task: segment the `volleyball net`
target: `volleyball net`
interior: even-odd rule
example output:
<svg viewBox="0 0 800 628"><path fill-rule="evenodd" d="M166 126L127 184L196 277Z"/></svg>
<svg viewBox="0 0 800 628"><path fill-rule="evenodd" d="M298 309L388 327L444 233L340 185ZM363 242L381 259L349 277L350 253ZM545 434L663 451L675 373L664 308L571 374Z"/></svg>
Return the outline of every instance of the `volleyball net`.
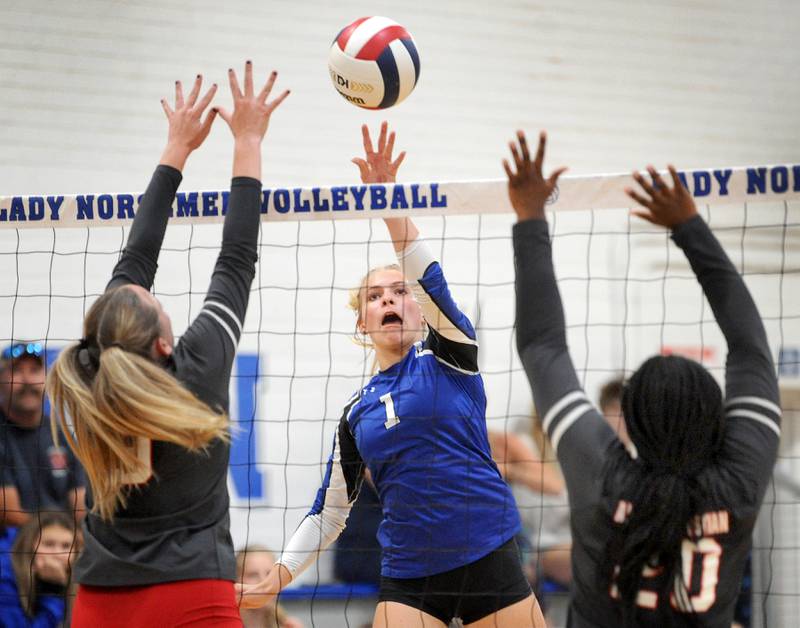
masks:
<svg viewBox="0 0 800 628"><path fill-rule="evenodd" d="M230 477L232 536L237 547L257 543L279 552L311 505L323 477L334 431L348 397L370 379L372 359L367 350L353 343L355 316L347 307L348 295L370 268L395 261L383 217L412 216L440 261L455 299L476 326L488 401L487 419L489 430L530 433L532 406L530 388L516 354L514 335L514 270L510 228L514 220L502 180L263 190L258 265L231 386L231 417L238 426L232 443ZM630 216L624 188L634 184L628 175L563 177L549 204L555 266L564 303L571 354L590 399L610 379L631 374L647 355L675 352L701 361L720 381L724 377L725 343L685 257L670 241L668 232ZM755 534L753 558L753 625L782 625L780 618L800 615L800 359L800 164L681 172L681 177L752 292L764 320L784 392L784 424L779 462ZM68 343L80 338L84 314L102 291L123 248L139 199L138 193L0 197L0 237L2 342L39 341L46 347L48 363ZM200 311L219 247L228 191L180 191L174 203L153 290L171 317L177 337ZM533 549L546 546L548 511L567 506L534 497L520 501ZM332 548L297 583L313 588L333 581ZM349 622L347 606L341 607L342 626Z"/></svg>

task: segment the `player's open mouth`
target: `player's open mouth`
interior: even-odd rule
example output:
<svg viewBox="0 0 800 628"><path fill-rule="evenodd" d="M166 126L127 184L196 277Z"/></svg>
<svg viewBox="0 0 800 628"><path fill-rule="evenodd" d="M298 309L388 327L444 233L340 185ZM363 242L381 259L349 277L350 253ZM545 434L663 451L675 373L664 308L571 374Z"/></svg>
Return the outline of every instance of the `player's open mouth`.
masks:
<svg viewBox="0 0 800 628"><path fill-rule="evenodd" d="M381 325L383 326L395 324L402 325L402 318L394 312L387 312L383 317Z"/></svg>

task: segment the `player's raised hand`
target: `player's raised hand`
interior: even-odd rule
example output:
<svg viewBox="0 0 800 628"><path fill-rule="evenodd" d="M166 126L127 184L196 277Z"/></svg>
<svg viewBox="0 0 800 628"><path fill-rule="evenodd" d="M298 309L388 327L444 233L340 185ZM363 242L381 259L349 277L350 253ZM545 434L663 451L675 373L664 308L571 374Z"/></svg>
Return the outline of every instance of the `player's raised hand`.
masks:
<svg viewBox="0 0 800 628"><path fill-rule="evenodd" d="M639 185L644 193L627 187L624 191L640 205L646 209L642 210L633 210L632 213L654 224L671 229L682 223L687 221L697 214L696 206L692 197L679 178L674 166L667 165L672 179L673 187L669 188L659 173L651 165L647 167L651 182L638 172L634 172L632 176Z"/></svg>
<svg viewBox="0 0 800 628"><path fill-rule="evenodd" d="M544 219L545 215L544 207L547 200L555 188L559 177L567 168L561 167L552 172L548 178L544 178L542 171L546 142L546 132L540 131L537 152L533 161L531 160L526 138L522 131L517 131L517 141L519 146L513 141L509 143L514 162L514 171L510 166L507 160L503 160L503 166L508 177L508 188L510 201L520 221L532 219Z"/></svg>
<svg viewBox="0 0 800 628"><path fill-rule="evenodd" d="M362 133L365 155L366 159L356 157L351 160L359 169L362 182L367 184L374 183L390 183L395 182L397 172L406 155L405 151L400 152L396 159L392 161L395 139L395 132L393 131L387 135L389 125L384 121L381 125L378 141L377 150L373 150L373 146L367 124L362 125Z"/></svg>
<svg viewBox="0 0 800 628"><path fill-rule="evenodd" d="M232 113L223 108L219 108L219 113L229 126L236 141L249 141L260 143L267 131L272 112L282 103L289 94L290 90L285 90L278 96L269 102L268 100L277 76L277 72L273 71L269 76L265 84L257 94L254 92L252 63L249 59L245 64L244 83L244 90L241 89L236 73L232 68L228 70L229 82L234 104L234 108Z"/></svg>
<svg viewBox="0 0 800 628"><path fill-rule="evenodd" d="M208 135L217 113L215 109L209 110L203 118L203 114L216 93L217 85L213 84L200 99L199 97L202 84L202 75L198 74L188 98L184 98L182 83L176 80L174 110L164 98L161 103L169 123L167 144L160 163L182 170L190 153L201 145Z"/></svg>

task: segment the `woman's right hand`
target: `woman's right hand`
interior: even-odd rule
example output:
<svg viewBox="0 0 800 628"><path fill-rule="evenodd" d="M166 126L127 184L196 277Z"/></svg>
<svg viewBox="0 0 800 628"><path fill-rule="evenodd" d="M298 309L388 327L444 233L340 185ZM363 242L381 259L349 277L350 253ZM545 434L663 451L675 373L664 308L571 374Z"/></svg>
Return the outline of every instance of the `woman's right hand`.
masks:
<svg viewBox="0 0 800 628"><path fill-rule="evenodd" d="M654 224L672 229L697 215L697 210L693 198L687 189L682 183L674 166L669 164L668 168L674 187L669 187L651 164L647 169L652 181L648 181L640 172L634 172L633 177L641 188L641 191L630 188L626 188L625 192L645 210L633 210L633 214Z"/></svg>
<svg viewBox="0 0 800 628"><path fill-rule="evenodd" d="M400 152L396 160L391 160L395 141L395 134L393 130L387 137L388 123L384 121L381 125L379 134L377 150L374 150L367 124L362 125L362 136L365 155L365 159L356 157L351 160L359 169L362 182L366 184L381 183L393 183L396 179L396 174L406 155L405 151Z"/></svg>
<svg viewBox="0 0 800 628"><path fill-rule="evenodd" d="M233 113L223 108L219 108L219 114L227 123L234 137L234 151L233 176L261 179L261 143L266 133L272 112L278 107L289 94L289 90L285 90L277 98L267 102L278 73L273 70L264 86L258 94L254 94L252 62L248 60L245 67L244 84L244 92L240 88L236 74L232 68L228 71L230 87L234 103Z"/></svg>
<svg viewBox="0 0 800 628"><path fill-rule="evenodd" d="M245 67L244 82L244 92L240 88L236 73L232 68L228 70L229 81L234 103L234 109L232 113L223 108L219 108L220 116L227 122L236 141L244 141L261 142L267 131L271 114L283 101L290 94L289 90L285 90L276 98L269 102L267 101L276 79L278 73L273 70L264 86L258 94L254 94L252 62L248 60Z"/></svg>
<svg viewBox="0 0 800 628"><path fill-rule="evenodd" d="M217 85L213 85L198 102L202 81L202 75L198 74L188 98L184 99L181 81L175 81L175 110L171 108L166 99L162 99L161 103L169 123L168 138L160 163L182 170L189 155L202 144L208 135L217 113L216 109L210 109L203 119L203 114L216 93Z"/></svg>

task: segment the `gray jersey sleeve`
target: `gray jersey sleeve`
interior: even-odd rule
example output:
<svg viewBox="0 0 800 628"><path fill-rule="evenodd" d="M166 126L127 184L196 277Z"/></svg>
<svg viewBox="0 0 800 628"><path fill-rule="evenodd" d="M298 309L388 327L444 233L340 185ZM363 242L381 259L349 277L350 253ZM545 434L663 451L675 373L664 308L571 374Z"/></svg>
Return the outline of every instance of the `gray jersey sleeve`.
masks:
<svg viewBox="0 0 800 628"><path fill-rule="evenodd" d="M726 423L722 459L728 470L741 478L756 482L757 490L753 495L746 496L749 502L760 503L777 456L781 415L777 381L774 364L764 328L757 308L742 278L732 264L716 238L699 215L673 230L673 240L684 252L702 288L729 348L726 363Z"/></svg>
<svg viewBox="0 0 800 628"><path fill-rule="evenodd" d="M132 283L149 290L152 286L157 268L157 263L175 194L182 179L181 172L169 166L159 165L153 175L146 191L142 197L122 255L115 267L106 290Z"/></svg>
<svg viewBox="0 0 800 628"><path fill-rule="evenodd" d="M607 450L616 440L615 435L588 399L579 382L568 351L563 308L555 277L547 221L531 220L517 223L513 229L516 275L516 304L517 348L532 389L537 412L555 449L565 477L572 507L580 507L596 499L594 481L600 476Z"/></svg>
<svg viewBox="0 0 800 628"><path fill-rule="evenodd" d="M227 400L227 391L234 357L241 336L257 259L257 244L260 221L261 182L250 177L237 177L232 180L229 208L224 223L221 249L214 268L203 308L183 335L176 351L181 351L185 378L212 388L214 398Z"/></svg>

